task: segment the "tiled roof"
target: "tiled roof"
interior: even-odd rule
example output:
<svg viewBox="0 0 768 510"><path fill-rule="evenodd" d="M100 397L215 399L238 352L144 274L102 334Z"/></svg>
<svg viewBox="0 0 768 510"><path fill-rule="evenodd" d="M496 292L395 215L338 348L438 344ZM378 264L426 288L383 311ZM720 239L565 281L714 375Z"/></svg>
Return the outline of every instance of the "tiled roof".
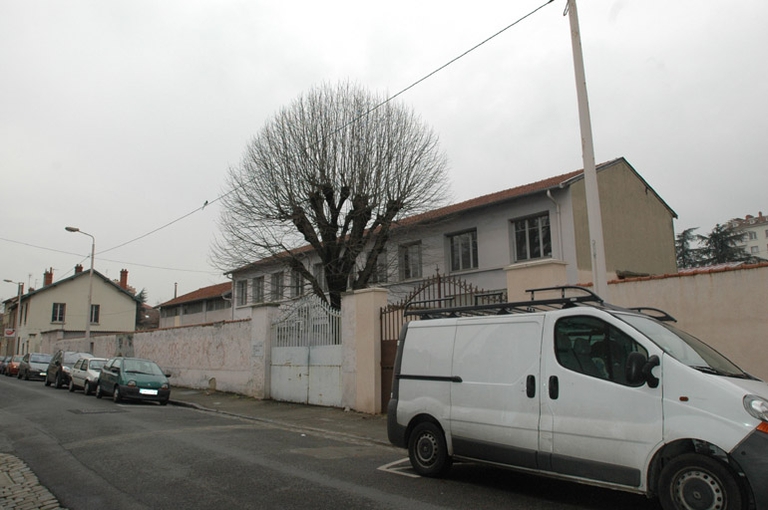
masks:
<svg viewBox="0 0 768 510"><path fill-rule="evenodd" d="M411 226L423 223L430 223L447 218L456 214L500 203L557 188L566 187L583 177L583 168L531 183L477 197L461 202L442 207L423 213L401 219L392 225L393 230L401 226ZM619 162L624 162L670 212L676 218L676 214L656 193L622 156L596 165L596 171L605 169ZM246 265L228 272L228 274L273 262L280 257L276 255ZM312 247L308 244L292 250L294 254L311 251Z"/></svg>
<svg viewBox="0 0 768 510"><path fill-rule="evenodd" d="M162 308L182 304L220 297L224 293L231 291L232 287L231 281L202 288L175 298L159 305Z"/></svg>

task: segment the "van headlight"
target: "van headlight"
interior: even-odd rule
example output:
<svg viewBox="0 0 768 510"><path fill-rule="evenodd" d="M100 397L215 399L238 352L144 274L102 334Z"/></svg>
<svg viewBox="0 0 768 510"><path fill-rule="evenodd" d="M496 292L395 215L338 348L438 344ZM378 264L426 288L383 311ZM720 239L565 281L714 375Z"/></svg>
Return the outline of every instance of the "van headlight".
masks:
<svg viewBox="0 0 768 510"><path fill-rule="evenodd" d="M743 399L743 403L746 410L750 415L764 422L768 422L768 401L760 396L754 395L746 395Z"/></svg>

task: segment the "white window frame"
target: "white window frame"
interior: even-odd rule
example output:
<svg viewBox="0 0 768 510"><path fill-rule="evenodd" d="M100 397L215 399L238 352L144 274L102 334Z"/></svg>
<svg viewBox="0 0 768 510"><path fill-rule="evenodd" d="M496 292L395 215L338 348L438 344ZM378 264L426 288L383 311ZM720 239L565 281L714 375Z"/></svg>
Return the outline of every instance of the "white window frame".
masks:
<svg viewBox="0 0 768 510"><path fill-rule="evenodd" d="M519 262L551 258L553 249L552 244L552 232L549 211L511 220L511 227L512 233L514 262Z"/></svg>
<svg viewBox="0 0 768 510"><path fill-rule="evenodd" d="M478 253L477 232L476 228L462 232L448 235L450 252L450 262L451 272L459 272L478 268ZM466 256L468 256L468 260L465 260Z"/></svg>
<svg viewBox="0 0 768 510"><path fill-rule="evenodd" d="M408 280L422 278L423 273L422 262L422 246L421 241L399 245L399 253L401 280Z"/></svg>

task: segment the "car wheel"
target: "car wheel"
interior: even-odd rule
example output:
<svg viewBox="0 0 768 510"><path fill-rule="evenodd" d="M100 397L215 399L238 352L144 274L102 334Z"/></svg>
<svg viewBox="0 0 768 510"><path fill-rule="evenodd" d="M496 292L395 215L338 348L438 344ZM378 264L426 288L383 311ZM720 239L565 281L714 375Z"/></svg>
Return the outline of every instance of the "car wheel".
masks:
<svg viewBox="0 0 768 510"><path fill-rule="evenodd" d="M117 386L114 387L113 396L113 400L115 403L119 403L120 402L122 398L119 391L119 387Z"/></svg>
<svg viewBox="0 0 768 510"><path fill-rule="evenodd" d="M88 380L85 380L83 389L84 395L86 395L87 396L91 394L91 390L90 383Z"/></svg>
<svg viewBox="0 0 768 510"><path fill-rule="evenodd" d="M159 402L161 406L166 406L168 403L168 399L164 400L162 400Z"/></svg>
<svg viewBox="0 0 768 510"><path fill-rule="evenodd" d="M74 386L74 382L71 378L68 387L69 392L74 392L75 388Z"/></svg>
<svg viewBox="0 0 768 510"><path fill-rule="evenodd" d="M448 455L445 437L439 426L432 422L422 422L416 426L410 436L408 447L409 455L412 466L417 473L423 476L439 477L447 473L452 464L452 460Z"/></svg>
<svg viewBox="0 0 768 510"><path fill-rule="evenodd" d="M746 507L741 488L735 476L726 465L713 458L698 454L684 454L668 462L661 472L659 480L659 500L664 510L710 509L715 510L744 510Z"/></svg>
<svg viewBox="0 0 768 510"><path fill-rule="evenodd" d="M17 374L17 379L22 379L22 373L19 371Z"/></svg>
<svg viewBox="0 0 768 510"><path fill-rule="evenodd" d="M103 395L103 392L99 383L97 383L95 391L95 395L97 399L101 399Z"/></svg>
<svg viewBox="0 0 768 510"><path fill-rule="evenodd" d="M44 383L44 385L47 387L51 385L51 380L50 382L49 378L47 374Z"/></svg>

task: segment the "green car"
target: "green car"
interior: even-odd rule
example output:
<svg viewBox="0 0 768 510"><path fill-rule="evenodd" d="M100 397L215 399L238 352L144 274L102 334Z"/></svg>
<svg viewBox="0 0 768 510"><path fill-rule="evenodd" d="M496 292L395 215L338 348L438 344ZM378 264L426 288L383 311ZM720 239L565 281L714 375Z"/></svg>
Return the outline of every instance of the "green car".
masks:
<svg viewBox="0 0 768 510"><path fill-rule="evenodd" d="M170 386L168 380L169 374L164 374L157 364L150 360L138 358L116 357L109 360L101 369L96 386L96 397L100 398L105 395L111 395L115 403L124 400L139 400L156 401L163 405L168 403L170 395Z"/></svg>

